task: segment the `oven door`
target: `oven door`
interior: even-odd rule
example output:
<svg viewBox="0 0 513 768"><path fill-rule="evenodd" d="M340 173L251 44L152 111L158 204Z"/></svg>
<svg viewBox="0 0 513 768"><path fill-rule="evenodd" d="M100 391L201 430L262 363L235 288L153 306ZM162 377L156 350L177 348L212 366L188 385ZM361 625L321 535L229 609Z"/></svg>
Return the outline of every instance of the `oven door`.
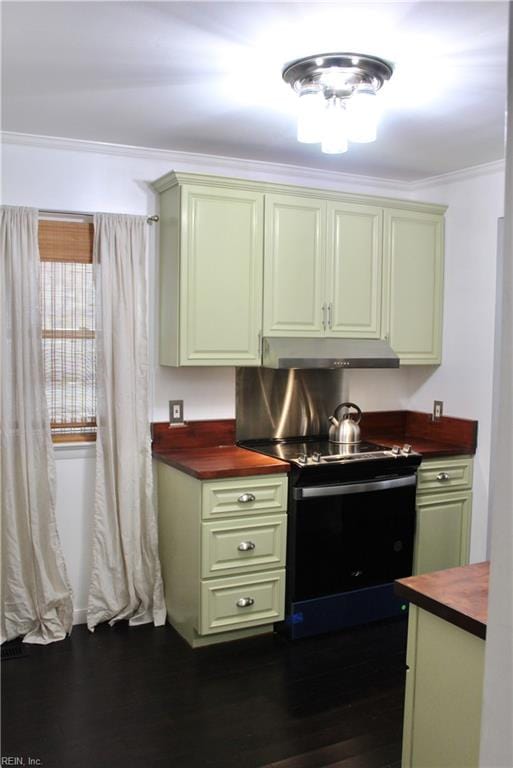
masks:
<svg viewBox="0 0 513 768"><path fill-rule="evenodd" d="M339 594L392 583L395 579L410 575L412 571L415 518L416 474L370 480L372 481L293 488L293 523L291 527L294 540L290 542L291 564L293 568L289 597L293 602Z"/></svg>

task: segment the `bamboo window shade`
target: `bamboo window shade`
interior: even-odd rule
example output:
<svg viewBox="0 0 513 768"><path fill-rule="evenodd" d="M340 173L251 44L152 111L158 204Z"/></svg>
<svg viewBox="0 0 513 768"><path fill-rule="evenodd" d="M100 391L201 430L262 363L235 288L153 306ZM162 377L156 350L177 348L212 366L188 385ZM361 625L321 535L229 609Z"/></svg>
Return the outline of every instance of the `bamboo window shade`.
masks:
<svg viewBox="0 0 513 768"><path fill-rule="evenodd" d="M42 338L46 391L53 441L95 440L96 430L95 359L95 304L92 257L93 245L93 224L73 221L39 220L39 246L41 265L41 294Z"/></svg>

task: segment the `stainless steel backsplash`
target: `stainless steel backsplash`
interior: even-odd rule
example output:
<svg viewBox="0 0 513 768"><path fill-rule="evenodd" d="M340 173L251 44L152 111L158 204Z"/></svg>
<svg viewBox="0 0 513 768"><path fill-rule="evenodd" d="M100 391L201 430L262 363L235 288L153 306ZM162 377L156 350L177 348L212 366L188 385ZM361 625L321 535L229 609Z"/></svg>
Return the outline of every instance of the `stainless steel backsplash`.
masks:
<svg viewBox="0 0 513 768"><path fill-rule="evenodd" d="M344 400L343 385L343 370L302 369L278 370L263 368L236 368L236 432L237 440L282 438L294 436L317 435L327 435L329 426L328 419L337 405Z"/></svg>

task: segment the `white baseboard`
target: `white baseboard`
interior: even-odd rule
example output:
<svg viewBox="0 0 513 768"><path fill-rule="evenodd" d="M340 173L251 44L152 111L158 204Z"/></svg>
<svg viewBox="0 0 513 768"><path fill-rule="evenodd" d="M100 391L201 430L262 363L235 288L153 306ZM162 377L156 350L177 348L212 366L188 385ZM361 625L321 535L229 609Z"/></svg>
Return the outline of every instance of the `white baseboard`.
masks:
<svg viewBox="0 0 513 768"><path fill-rule="evenodd" d="M75 609L73 613L73 625L86 624L87 622L87 609L85 608L83 609Z"/></svg>

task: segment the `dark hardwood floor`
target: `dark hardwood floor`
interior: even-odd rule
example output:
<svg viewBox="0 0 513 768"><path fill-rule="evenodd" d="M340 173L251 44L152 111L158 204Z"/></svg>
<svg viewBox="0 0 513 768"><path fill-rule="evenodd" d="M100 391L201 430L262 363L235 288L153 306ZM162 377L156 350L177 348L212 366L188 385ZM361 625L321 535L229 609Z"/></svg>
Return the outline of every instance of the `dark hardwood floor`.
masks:
<svg viewBox="0 0 513 768"><path fill-rule="evenodd" d="M171 627L102 626L92 635L84 626L76 627L68 640L48 646L23 645L28 655L3 662L2 707L3 756L24 757L24 765L29 765L29 757L45 768L153 768L168 766L175 768L309 768L325 766L344 768L399 768L405 669L406 621L397 620L364 626L335 634L291 642L276 634L192 651Z"/></svg>

